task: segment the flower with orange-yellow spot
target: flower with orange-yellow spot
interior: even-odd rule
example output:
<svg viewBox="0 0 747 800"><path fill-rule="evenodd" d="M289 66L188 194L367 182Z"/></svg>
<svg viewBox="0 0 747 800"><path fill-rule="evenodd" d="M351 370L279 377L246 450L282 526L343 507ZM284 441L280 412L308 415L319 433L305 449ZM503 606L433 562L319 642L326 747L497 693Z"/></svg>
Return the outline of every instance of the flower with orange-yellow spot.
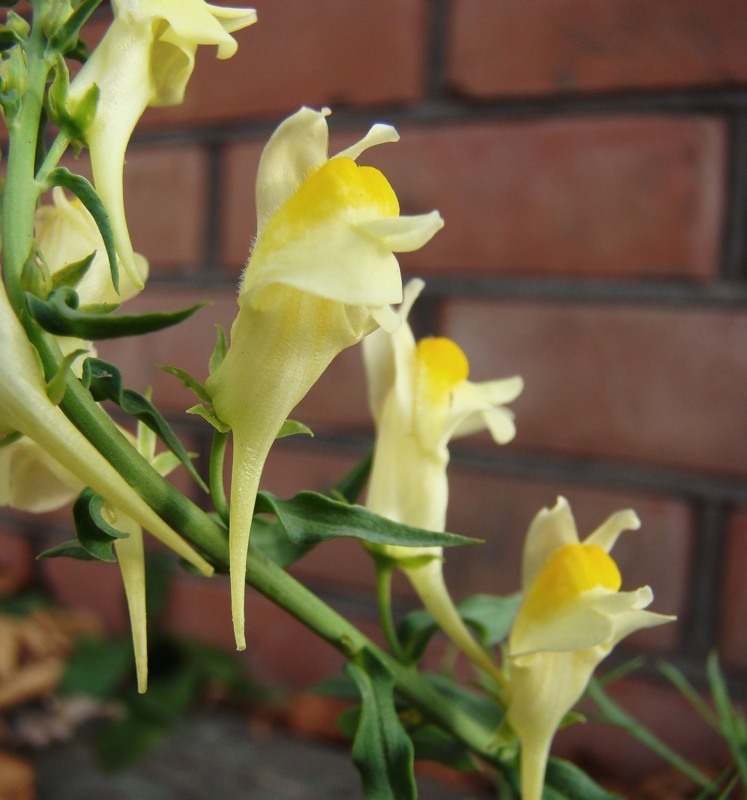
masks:
<svg viewBox="0 0 747 800"><path fill-rule="evenodd" d="M496 443L503 444L514 438L515 430L512 412L503 406L520 395L524 384L519 377L477 383L468 380L469 368L467 357L456 343L446 337L428 337L417 342L407 321L409 313L424 284L418 279L406 285L404 301L399 311L403 323L392 336L377 330L363 344L371 409L377 433L370 481L366 504L368 508L397 522L437 532L445 531L448 500L447 468L449 460L448 443L452 438L487 429ZM491 659L473 639L454 606L444 582L442 546L407 547L396 545L369 545L369 549L378 556L394 561L406 574L424 604L444 631L475 664L495 675L496 669Z"/></svg>
<svg viewBox="0 0 747 800"><path fill-rule="evenodd" d="M400 321L389 306L402 300L400 269L394 253L419 249L443 226L438 212L401 217L396 195L385 177L375 168L357 165L356 160L371 145L399 140L391 126L376 124L362 140L332 157L328 157L327 112L303 108L279 125L260 158L256 189L258 228L257 237L239 288L239 312L232 326L230 347L223 361L204 383L218 418L232 429L234 443L229 541L233 622L237 647L244 649L244 594L246 561L252 516L260 477L267 454L285 419L338 353L380 326L393 330Z"/></svg>
<svg viewBox="0 0 747 800"><path fill-rule="evenodd" d="M540 800L551 741L563 718L582 695L596 667L618 642L634 631L663 624L675 618L643 610L654 600L651 589L646 586L633 591L621 592L622 579L619 569L609 553L621 533L641 526L637 517L631 509L615 513L581 543L569 505L564 498L559 498L554 508L541 510L532 522L525 542L522 571L524 598L513 625L508 642L509 670L509 701L507 717L521 744L521 779L523 800Z"/></svg>

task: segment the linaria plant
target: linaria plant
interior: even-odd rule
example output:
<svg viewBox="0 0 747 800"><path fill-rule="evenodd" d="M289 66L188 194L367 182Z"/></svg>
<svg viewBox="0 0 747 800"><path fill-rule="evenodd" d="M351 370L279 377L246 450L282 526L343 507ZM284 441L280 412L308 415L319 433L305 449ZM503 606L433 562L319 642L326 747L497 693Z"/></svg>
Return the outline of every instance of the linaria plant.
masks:
<svg viewBox="0 0 747 800"><path fill-rule="evenodd" d="M72 504L74 536L41 555L119 562L131 613L138 688L145 691L147 674L143 531L149 532L204 575L229 572L235 644L244 649L245 582L346 656L346 676L334 688L358 696L361 706L345 718L365 795L373 800L416 798L413 759L430 758L492 776L504 796L559 797L569 800L603 800L613 797L576 766L549 756L551 740L583 693L597 665L627 634L672 619L646 610L654 595L648 587L626 592L609 552L622 530L639 526L633 512L619 512L581 542L566 502L538 514L526 540L520 595L473 595L453 604L442 567L446 548L477 543L472 537L446 532L448 446L451 439L485 429L496 444L507 445L517 432L509 405L523 391L520 377L472 383L466 356L455 342L438 336L416 341L407 318L423 282L410 282L404 293L397 254L423 248L444 224L438 211L404 215L388 177L366 163L369 148L398 141L394 127L376 123L362 139L329 156L328 109L301 108L279 124L260 156L256 185L257 221L244 220L248 257L239 285L238 310L228 341L221 331L201 382L178 364L163 367L196 392L200 403L189 410L213 425L213 443L206 467L185 449L150 395L127 387L125 374L97 355L98 340L151 334L186 321L199 307L144 314L123 313L118 307L146 287L147 262L132 249L125 213L122 178L128 143L145 108L181 103L200 45L212 46L221 60L252 44L253 10L190 0L113 0L111 24L90 56L79 35L101 0L32 0L24 17L6 0L0 48L0 102L9 140L2 196L2 281L0 291L0 504L38 513ZM366 458L325 494L307 491L285 500L258 488L265 461L276 437L309 430L288 416L339 352L363 340L376 437L372 470ZM284 569L310 550L340 536L358 539L376 557L386 649L374 642ZM706 797L744 777L744 724L730 706L718 666L710 667L720 720L739 768L715 784L691 769ZM427 671L429 640L440 627L478 667L477 681ZM396 627L387 583L395 566L406 573L423 604ZM621 724L676 766L683 765L649 733L641 733L592 681L591 693L610 722ZM207 496L199 506L165 477L180 464ZM231 490L223 487L224 458L232 438ZM59 164L69 149L80 155L75 172ZM371 472L365 507L356 505ZM293 59L293 42L277 58Z"/></svg>

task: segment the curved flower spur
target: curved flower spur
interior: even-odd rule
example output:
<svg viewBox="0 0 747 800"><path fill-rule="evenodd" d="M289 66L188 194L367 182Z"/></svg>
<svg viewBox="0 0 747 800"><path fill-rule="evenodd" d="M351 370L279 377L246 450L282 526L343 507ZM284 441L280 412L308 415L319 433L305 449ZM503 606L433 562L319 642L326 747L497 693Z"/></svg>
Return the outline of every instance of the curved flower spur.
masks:
<svg viewBox="0 0 747 800"><path fill-rule="evenodd" d="M355 161L368 147L400 138L389 125L375 125L363 139L329 159L327 111L303 108L279 125L260 158L256 189L258 236L239 287L239 312L231 330L231 345L224 359L204 384L218 418L232 429L234 442L231 491L230 554L232 609L237 648L245 649L244 620L245 571L251 523L260 477L267 454L285 419L338 353L378 327L395 330L400 320L389 306L402 300L401 274L394 253L419 249L444 225L438 212L400 217L397 197L385 177L377 169L357 165Z"/></svg>

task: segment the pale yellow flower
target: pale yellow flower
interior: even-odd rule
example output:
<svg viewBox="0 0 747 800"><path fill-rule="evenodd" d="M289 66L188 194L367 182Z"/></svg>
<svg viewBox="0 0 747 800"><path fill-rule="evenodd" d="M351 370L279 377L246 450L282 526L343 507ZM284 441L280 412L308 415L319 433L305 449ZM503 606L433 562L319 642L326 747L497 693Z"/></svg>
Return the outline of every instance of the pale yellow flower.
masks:
<svg viewBox="0 0 747 800"><path fill-rule="evenodd" d="M115 290L111 277L111 272L103 240L94 219L77 198L68 199L61 187L55 187L52 193L52 203L40 206L36 211L34 238L50 272L53 276L69 264L81 261L95 252L94 257L87 271L75 288L82 306L91 305L118 305L140 293L148 276L148 263L142 255L134 252L133 257L137 272L137 280L133 280L127 272L120 271L119 292Z"/></svg>
<svg viewBox="0 0 747 800"><path fill-rule="evenodd" d="M465 354L453 341L440 337L423 339L416 342L407 320L410 309L423 287L423 281L410 281L405 290L405 298L399 312L403 323L393 335L377 330L363 344L371 407L377 433L367 504L368 508L397 522L438 532L445 531L448 497L447 467L449 460L448 442L453 438L488 428L496 444L505 444L515 436L513 414L502 405L516 399L524 385L520 377L477 383L468 380L469 366ZM453 605L443 579L443 553L441 547L408 547L393 545L376 545L369 549L395 561L406 574L426 607L449 636L475 663L494 674L496 670L491 660L474 641Z"/></svg>
<svg viewBox="0 0 747 800"><path fill-rule="evenodd" d="M182 102L186 86L194 67L196 49L200 45L216 45L218 58L229 58L237 51L237 43L230 34L256 22L256 12L252 9L211 5L202 0L112 0L114 19L106 34L71 84L69 98L70 112L75 114L77 107L95 84L100 92L95 114L84 134L89 148L96 188L111 218L117 250L132 281L137 285L140 280L127 228L122 190L122 177L126 147L137 121L148 106L172 106Z"/></svg>
<svg viewBox="0 0 747 800"><path fill-rule="evenodd" d="M330 159L328 155L327 109L319 112L304 108L280 124L265 148L260 161L256 187L258 235L239 289L239 312L231 331L231 345L224 361L205 383L219 418L233 429L234 448L231 493L230 547L232 607L237 647L244 649L244 582L250 527L259 480L266 456L284 420L341 350L356 343L379 325L392 329L399 321L388 305L401 301L401 278L394 252L414 250L426 243L443 224L437 212L415 216L400 216L397 198L385 177L375 168L358 166L354 160L371 145L398 140L391 126L375 125L365 138Z"/></svg>
<svg viewBox="0 0 747 800"><path fill-rule="evenodd" d="M523 800L541 800L546 764L552 739L563 718L583 693L597 665L618 642L634 631L667 623L675 618L643 610L653 601L653 594L648 586L621 593L621 574L609 553L622 531L640 527L638 517L630 509L615 513L581 543L570 508L565 498L559 498L554 508L541 510L530 526L524 549L522 576L524 596L508 641L510 695L507 717L521 744L521 776Z"/></svg>

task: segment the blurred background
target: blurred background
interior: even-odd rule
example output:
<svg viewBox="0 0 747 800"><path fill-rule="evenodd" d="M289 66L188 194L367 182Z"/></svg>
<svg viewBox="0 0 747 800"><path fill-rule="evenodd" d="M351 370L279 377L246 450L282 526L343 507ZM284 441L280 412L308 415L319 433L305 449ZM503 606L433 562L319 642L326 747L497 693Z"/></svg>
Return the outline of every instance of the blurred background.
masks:
<svg viewBox="0 0 747 800"><path fill-rule="evenodd" d="M130 147L125 173L128 219L135 248L151 261L148 288L128 310L175 309L206 299L213 304L179 327L132 341L101 343L100 354L121 367L128 387L147 389L205 468L211 429L184 410L196 401L177 381L153 365L174 364L203 379L217 321L228 329L236 311L236 286L255 233L254 184L259 153L276 124L301 105L330 106L331 152L344 148L379 120L396 125L402 142L376 147L360 159L385 171L406 214L440 209L447 225L426 248L401 258L404 275L427 280L412 321L417 335L449 335L465 349L475 381L522 374L526 390L514 404L518 435L501 449L482 436L453 444L449 530L484 539L485 545L448 552L445 574L454 596L517 591L522 540L534 514L562 494L570 500L583 537L618 508L635 508L643 528L622 538L615 552L627 589L650 583L655 592L654 610L679 616L676 624L634 635L619 648L612 663L645 652L648 665L615 685L611 694L688 754L708 759L717 746L656 673L656 660L664 656L702 686L706 655L717 647L734 692L747 690L747 582L743 579L747 545L747 61L744 53L747 5L739 0L386 0L255 0L260 23L236 34L240 51L225 62L203 47L182 107L147 111ZM316 433L279 442L268 461L263 487L285 497L305 488L325 491L370 449L372 435L359 347L344 352L293 414ZM71 536L67 512L32 518L9 512L1 516L0 565L7 593L41 587L68 609L91 609L111 634L128 629L121 587L115 565L33 559L42 548ZM255 593L248 594L248 650L241 660L260 682L296 691L340 671L341 657ZM368 558L355 542L326 545L300 561L292 571L369 633L376 634L374 577ZM177 575L164 611L167 629L229 650L232 646L227 582ZM615 731L586 725L559 733L555 752L635 781L657 767L646 750ZM91 44L104 32L108 12L104 7L91 24ZM396 586L399 612L415 606L406 584ZM200 503L205 500L185 475L174 479Z"/></svg>

